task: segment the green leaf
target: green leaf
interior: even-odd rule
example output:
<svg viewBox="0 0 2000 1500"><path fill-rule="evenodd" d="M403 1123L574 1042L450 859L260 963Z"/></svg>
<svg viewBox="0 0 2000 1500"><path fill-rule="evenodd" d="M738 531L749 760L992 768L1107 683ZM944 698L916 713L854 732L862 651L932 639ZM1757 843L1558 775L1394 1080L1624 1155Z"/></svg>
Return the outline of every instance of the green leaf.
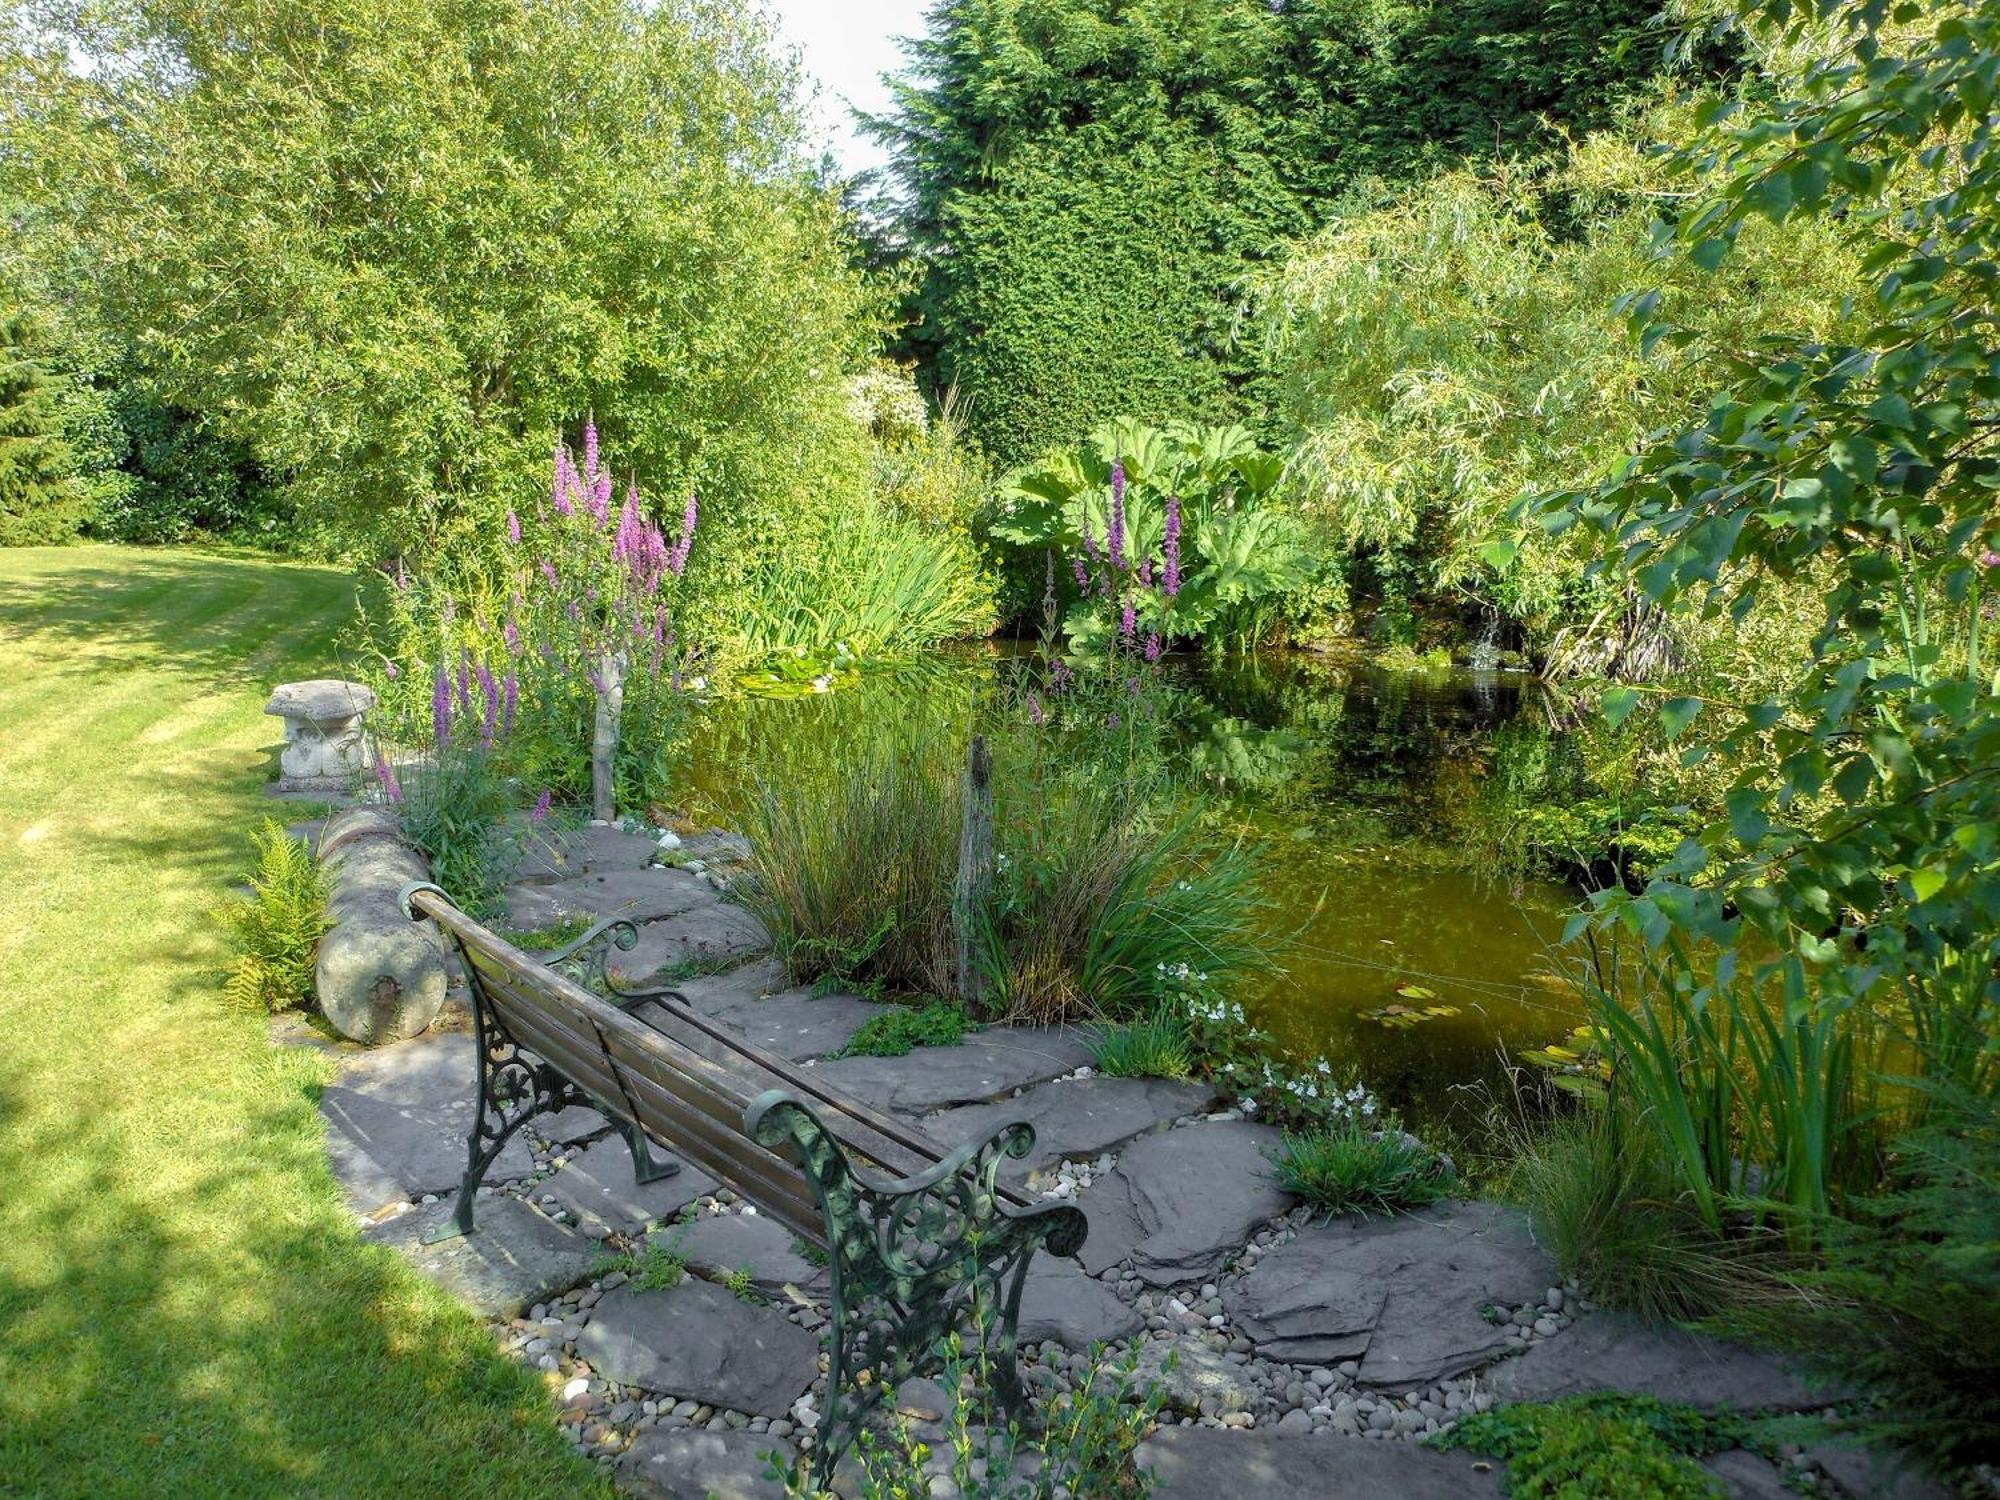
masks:
<svg viewBox="0 0 2000 1500"><path fill-rule="evenodd" d="M1948 873L1937 866L1927 866L1911 872L1908 877L1915 899L1920 903L1931 900L1944 888L1948 880Z"/></svg>
<svg viewBox="0 0 2000 1500"><path fill-rule="evenodd" d="M1660 709L1659 720L1666 738L1672 740L1680 735L1700 712L1702 705L1699 699L1688 697L1675 697L1667 701Z"/></svg>
<svg viewBox="0 0 2000 1500"><path fill-rule="evenodd" d="M1616 686L1606 690L1601 697L1601 709L1608 724L1615 729L1629 717L1639 700L1639 694L1636 689L1625 686Z"/></svg>

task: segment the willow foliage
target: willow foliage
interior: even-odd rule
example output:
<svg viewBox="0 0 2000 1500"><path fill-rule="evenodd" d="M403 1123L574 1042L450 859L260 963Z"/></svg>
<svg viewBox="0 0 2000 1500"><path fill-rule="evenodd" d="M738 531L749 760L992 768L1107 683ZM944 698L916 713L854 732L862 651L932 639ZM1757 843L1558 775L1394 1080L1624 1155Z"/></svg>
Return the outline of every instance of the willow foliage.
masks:
<svg viewBox="0 0 2000 1500"><path fill-rule="evenodd" d="M1650 431L1694 413L1711 388L1714 348L1746 349L1772 328L1806 327L1825 337L1844 323L1857 262L1828 225L1808 221L1752 230L1745 254L1715 276L1655 253L1655 218L1686 189L1668 179L1648 143L1685 132L1690 108L1663 103L1627 126L1579 138L1556 161L1448 171L1399 196L1378 198L1301 245L1265 280L1260 311L1282 419L1299 442L1290 477L1303 514L1331 544L1415 556L1434 591L1464 591L1524 622L1540 638L1585 608L1580 549L1540 534L1515 548L1508 510L1521 496L1601 473ZM1614 305L1626 291L1655 284L1677 318L1705 335L1701 348L1642 347Z"/></svg>

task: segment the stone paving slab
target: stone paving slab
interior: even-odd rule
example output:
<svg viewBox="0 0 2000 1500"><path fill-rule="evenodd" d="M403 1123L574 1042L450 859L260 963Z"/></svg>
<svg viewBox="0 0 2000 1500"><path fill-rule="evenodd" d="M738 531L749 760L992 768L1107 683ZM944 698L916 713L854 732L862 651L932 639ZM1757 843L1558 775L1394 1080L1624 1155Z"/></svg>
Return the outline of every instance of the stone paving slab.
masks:
<svg viewBox="0 0 2000 1500"><path fill-rule="evenodd" d="M711 904L693 908L680 915L640 925L637 944L630 950L611 949L607 957L607 971L615 983L639 988L684 965L719 963L768 948L771 939L759 920L744 908L718 900Z"/></svg>
<svg viewBox="0 0 2000 1500"><path fill-rule="evenodd" d="M1314 1500L1480 1500L1501 1495L1497 1463L1461 1452L1438 1453L1407 1442L1369 1441L1354 1437L1298 1437L1191 1426L1164 1428L1137 1448L1136 1462L1155 1477L1154 1500L1221 1500L1225 1497L1310 1497Z"/></svg>
<svg viewBox="0 0 2000 1500"><path fill-rule="evenodd" d="M996 1028L975 1034L952 1046L922 1048L905 1057L852 1057L817 1064L816 1072L830 1083L877 1107L918 1116L959 1105L989 1102L1088 1065L1091 1056L1079 1032L1054 1029Z"/></svg>
<svg viewBox="0 0 2000 1500"><path fill-rule="evenodd" d="M539 828L528 832L511 878L514 882L561 881L587 871L597 873L644 868L659 852L656 842L648 835L627 833L614 826L587 826L563 832L549 832Z"/></svg>
<svg viewBox="0 0 2000 1500"><path fill-rule="evenodd" d="M1349 1217L1303 1228L1295 1239L1266 1253L1239 1285L1224 1289L1223 1302L1235 1328L1253 1340L1260 1355L1297 1364L1326 1364L1359 1358L1361 1383L1405 1390L1453 1377L1489 1362L1504 1351L1508 1329L1489 1320L1485 1309L1536 1302L1558 1276L1553 1262L1535 1242L1525 1215L1499 1204L1455 1201L1390 1219Z"/></svg>
<svg viewBox="0 0 2000 1500"><path fill-rule="evenodd" d="M791 1463L796 1452L787 1440L742 1430L675 1430L653 1427L644 1429L618 1462L617 1473L621 1488L643 1500L785 1500L785 1484L768 1478L764 1453L778 1453L781 1463Z"/></svg>
<svg viewBox="0 0 2000 1500"><path fill-rule="evenodd" d="M1036 1133L1035 1148L1025 1159L1004 1159L1002 1173L1017 1178L1045 1171L1065 1160L1094 1158L1133 1139L1169 1125L1176 1119L1205 1110L1216 1094L1209 1085L1168 1080L1094 1076L1082 1079L1061 1079L1038 1085L1018 1097L941 1112L923 1122L928 1135L947 1146L988 1137L1009 1122L1026 1121Z"/></svg>
<svg viewBox="0 0 2000 1500"><path fill-rule="evenodd" d="M536 1116L522 1129L558 1146L569 1146L587 1141L611 1129L611 1122L599 1111L591 1105L570 1105L560 1110Z"/></svg>
<svg viewBox="0 0 2000 1500"><path fill-rule="evenodd" d="M552 882L515 883L507 891L508 925L517 930L543 930L578 919L591 923L618 916L638 923L664 919L718 904L717 893L702 880L681 870L651 867L594 872Z"/></svg>
<svg viewBox="0 0 2000 1500"><path fill-rule="evenodd" d="M1921 1470L1910 1457L1849 1444L1827 1443L1808 1449L1806 1457L1816 1464L1841 1491L1855 1500L1950 1500L1953 1491Z"/></svg>
<svg viewBox="0 0 2000 1500"><path fill-rule="evenodd" d="M692 1278L669 1290L639 1291L624 1285L602 1297L577 1342L578 1355L609 1380L754 1415L781 1418L817 1376L819 1343L773 1308L743 1302L721 1287Z"/></svg>
<svg viewBox="0 0 2000 1500"><path fill-rule="evenodd" d="M806 989L794 989L760 998L746 997L725 1003L712 1002L700 1012L749 1043L792 1063L824 1057L840 1050L869 1019L894 1007L836 993L814 999ZM706 1055L719 1056L726 1051L713 1045L701 1046L701 1034L692 1028L674 1029L658 1010L642 1005L633 1013L652 1024L674 1032Z"/></svg>
<svg viewBox="0 0 2000 1500"><path fill-rule="evenodd" d="M674 990L692 1010L705 1016L715 1016L735 1007L786 991L792 986L782 964L768 955L748 959L721 972L698 974L673 983Z"/></svg>
<svg viewBox="0 0 2000 1500"><path fill-rule="evenodd" d="M1811 1409L1839 1399L1837 1392L1813 1390L1774 1356L1667 1327L1656 1328L1622 1314L1600 1311L1584 1315L1558 1338L1538 1343L1492 1370L1487 1387L1500 1401L1546 1401L1600 1389L1621 1390L1694 1405L1709 1412L1725 1406L1743 1411Z"/></svg>
<svg viewBox="0 0 2000 1500"><path fill-rule="evenodd" d="M1023 1344L1053 1340L1074 1351L1086 1351L1093 1343L1117 1343L1140 1335L1145 1323L1137 1308L1118 1297L1108 1286L1084 1273L1074 1262L1039 1253L1033 1258L1023 1290L1018 1333Z"/></svg>
<svg viewBox="0 0 2000 1500"><path fill-rule="evenodd" d="M1265 1126L1238 1122L1208 1122L1145 1136L1128 1147L1115 1169L1099 1179L1077 1200L1090 1219L1090 1230L1079 1257L1092 1275L1129 1260L1139 1278L1159 1287L1207 1278L1250 1238L1258 1226L1288 1210L1293 1200L1273 1183L1267 1153L1279 1145L1279 1133Z"/></svg>
<svg viewBox="0 0 2000 1500"><path fill-rule="evenodd" d="M767 1296L782 1296L787 1286L823 1293L829 1271L797 1252L791 1233L763 1214L705 1214L690 1224L665 1227L648 1236L649 1244L662 1246L683 1259L693 1269L709 1276L723 1276L747 1269L756 1288Z"/></svg>
<svg viewBox="0 0 2000 1500"><path fill-rule="evenodd" d="M592 1144L537 1186L537 1192L551 1194L576 1216L584 1232L598 1238L611 1233L636 1234L651 1221L669 1221L688 1204L716 1190L716 1181L692 1165L683 1161L677 1173L644 1186L636 1182L631 1154L623 1137L614 1134ZM655 1159L672 1156L655 1147Z"/></svg>
<svg viewBox="0 0 2000 1500"><path fill-rule="evenodd" d="M1796 1500L1798 1492L1791 1489L1784 1483L1784 1474L1780 1469L1759 1455L1742 1449L1732 1449L1701 1460L1701 1467L1721 1483L1732 1500Z"/></svg>
<svg viewBox="0 0 2000 1500"><path fill-rule="evenodd" d="M448 1201L415 1209L364 1231L366 1239L398 1249L419 1271L490 1321L518 1316L523 1309L574 1286L588 1274L595 1251L588 1241L514 1197L497 1195L477 1199L474 1234L425 1245L421 1235L450 1217L453 1205Z"/></svg>
<svg viewBox="0 0 2000 1500"><path fill-rule="evenodd" d="M438 1033L376 1050L346 1054L340 1083L324 1089L320 1102L332 1168L356 1211L368 1217L390 1203L457 1189L467 1164L467 1136L473 1121L476 1092L473 1039L465 1033ZM533 1172L533 1156L518 1135L504 1147L485 1179L496 1184L526 1178Z"/></svg>

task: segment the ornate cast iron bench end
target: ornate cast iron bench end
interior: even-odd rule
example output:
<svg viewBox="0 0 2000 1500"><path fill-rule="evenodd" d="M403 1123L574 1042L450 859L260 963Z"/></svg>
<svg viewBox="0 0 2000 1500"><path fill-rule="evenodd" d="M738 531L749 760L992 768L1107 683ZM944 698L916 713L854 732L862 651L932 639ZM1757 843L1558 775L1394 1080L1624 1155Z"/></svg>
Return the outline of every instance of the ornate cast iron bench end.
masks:
<svg viewBox="0 0 2000 1500"><path fill-rule="evenodd" d="M785 1089L764 1091L744 1112L744 1129L758 1144L797 1155L816 1194L827 1230L830 1274L829 1411L813 1469L816 1482L825 1484L840 1453L853 1444L870 1409L914 1374L934 1363L937 1346L955 1331L983 1342L993 1383L1008 1420L1026 1423L1028 1412L1016 1356L1020 1304L1029 1263L1036 1249L1068 1257L1080 1249L1089 1227L1081 1209L1062 1203L1017 1210L1000 1200L996 1179L1003 1157L1023 1158L1033 1150L1034 1130L1023 1121L1005 1125L986 1139L968 1142L921 1173L888 1180L860 1170L807 1104Z"/></svg>

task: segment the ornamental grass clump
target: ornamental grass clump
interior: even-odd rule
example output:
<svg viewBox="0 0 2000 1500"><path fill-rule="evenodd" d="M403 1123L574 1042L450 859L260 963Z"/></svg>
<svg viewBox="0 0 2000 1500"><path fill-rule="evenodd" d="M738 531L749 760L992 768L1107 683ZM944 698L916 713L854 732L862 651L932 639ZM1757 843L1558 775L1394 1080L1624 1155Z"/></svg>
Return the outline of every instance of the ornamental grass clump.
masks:
<svg viewBox="0 0 2000 1500"><path fill-rule="evenodd" d="M216 908L217 919L224 925L236 950L227 967L223 992L232 1002L250 1008L275 1012L303 1003L313 995L317 944L330 925L327 917L328 881L305 840L291 837L279 823L268 817L254 837L259 864L249 879L249 898L224 902Z"/></svg>
<svg viewBox="0 0 2000 1500"><path fill-rule="evenodd" d="M1326 1123L1305 1131L1286 1131L1272 1159L1274 1181L1308 1206L1329 1217L1342 1214L1391 1214L1427 1205L1451 1195L1458 1187L1453 1162L1404 1129L1393 1115L1383 1113L1373 1095L1358 1086L1340 1096L1326 1114Z"/></svg>

